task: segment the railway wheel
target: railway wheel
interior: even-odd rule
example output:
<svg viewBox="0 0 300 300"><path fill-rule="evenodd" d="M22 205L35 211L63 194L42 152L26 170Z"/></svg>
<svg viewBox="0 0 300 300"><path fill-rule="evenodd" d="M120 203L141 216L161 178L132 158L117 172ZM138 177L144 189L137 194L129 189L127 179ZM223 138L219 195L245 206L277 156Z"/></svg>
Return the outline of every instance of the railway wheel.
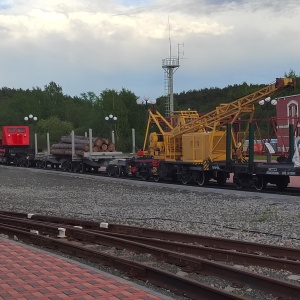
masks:
<svg viewBox="0 0 300 300"><path fill-rule="evenodd" d="M233 182L236 188L239 190L243 189L242 178L243 177L239 176L239 174L236 175L235 173L233 177Z"/></svg>
<svg viewBox="0 0 300 300"><path fill-rule="evenodd" d="M84 173L85 171L85 167L84 163L80 163L79 166L79 171L80 173Z"/></svg>
<svg viewBox="0 0 300 300"><path fill-rule="evenodd" d="M265 178L262 176L259 175L255 177L254 180L254 186L257 191L261 191L265 189L267 184Z"/></svg>
<svg viewBox="0 0 300 300"><path fill-rule="evenodd" d="M65 160L62 164L62 169L65 171L70 171L71 170L71 166L70 162L66 161Z"/></svg>
<svg viewBox="0 0 300 300"><path fill-rule="evenodd" d="M149 179L149 174L144 172L142 174L141 172L141 177L143 181L145 181Z"/></svg>
<svg viewBox="0 0 300 300"><path fill-rule="evenodd" d="M110 165L108 165L106 169L107 173L108 176L111 177L114 175L114 166Z"/></svg>
<svg viewBox="0 0 300 300"><path fill-rule="evenodd" d="M187 175L189 174L183 174L180 179L182 184L184 185L188 184L188 183L190 180L189 176Z"/></svg>
<svg viewBox="0 0 300 300"><path fill-rule="evenodd" d="M15 157L13 160L13 165L18 166L20 166L20 162L19 158Z"/></svg>
<svg viewBox="0 0 300 300"><path fill-rule="evenodd" d="M243 189L243 187L244 187L242 183L242 179L238 177L233 177L233 182L236 188L239 190Z"/></svg>
<svg viewBox="0 0 300 300"><path fill-rule="evenodd" d="M116 177L120 177L122 173L121 170L122 169L118 166L116 166L115 169L114 173Z"/></svg>
<svg viewBox="0 0 300 300"><path fill-rule="evenodd" d="M25 159L21 159L21 166L28 168L30 165L30 163L28 159L24 158Z"/></svg>
<svg viewBox="0 0 300 300"><path fill-rule="evenodd" d="M204 186L206 182L205 177L204 171L201 171L200 173L199 171L196 181L199 186Z"/></svg>
<svg viewBox="0 0 300 300"><path fill-rule="evenodd" d="M235 183L235 187L239 190L243 189L243 185L238 181L236 182Z"/></svg>
<svg viewBox="0 0 300 300"><path fill-rule="evenodd" d="M154 174L153 178L155 182L158 182L160 180L159 176L155 175Z"/></svg>
<svg viewBox="0 0 300 300"><path fill-rule="evenodd" d="M48 164L46 160L44 162L43 160L42 168L47 169Z"/></svg>

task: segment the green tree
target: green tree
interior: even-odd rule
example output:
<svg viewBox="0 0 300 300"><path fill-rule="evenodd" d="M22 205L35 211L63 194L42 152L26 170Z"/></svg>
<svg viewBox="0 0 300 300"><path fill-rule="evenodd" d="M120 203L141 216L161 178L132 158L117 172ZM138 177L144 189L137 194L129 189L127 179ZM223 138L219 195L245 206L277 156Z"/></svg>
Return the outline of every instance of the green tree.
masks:
<svg viewBox="0 0 300 300"><path fill-rule="evenodd" d="M285 72L284 77L295 78L297 77L296 72L292 69L290 69L289 72ZM300 74L300 72L298 76L299 78Z"/></svg>
<svg viewBox="0 0 300 300"><path fill-rule="evenodd" d="M51 118L39 120L36 126L37 131L39 134L38 145L43 148L46 149L47 143L47 133L49 133L50 139L50 144L58 143L61 137L65 135L69 135L73 129L73 124L69 122L60 120L58 117L49 117Z"/></svg>

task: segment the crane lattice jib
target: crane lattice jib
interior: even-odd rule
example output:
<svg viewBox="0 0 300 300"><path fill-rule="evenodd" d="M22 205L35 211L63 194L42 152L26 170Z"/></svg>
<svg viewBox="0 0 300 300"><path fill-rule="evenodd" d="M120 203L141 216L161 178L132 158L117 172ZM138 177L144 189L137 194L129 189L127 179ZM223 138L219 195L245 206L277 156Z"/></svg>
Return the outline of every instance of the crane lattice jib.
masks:
<svg viewBox="0 0 300 300"><path fill-rule="evenodd" d="M157 126L161 134L163 134L166 132L164 131L169 131L173 130L173 126L155 109L153 108L149 108L148 112L149 114L146 131L144 143L143 148L144 152L145 151L147 144L148 140L147 140L149 133L151 123L155 123Z"/></svg>
<svg viewBox="0 0 300 300"><path fill-rule="evenodd" d="M272 95L276 92L284 88L289 87L295 87L296 83L294 78L277 78L275 82L259 90L241 98L230 103L226 104L222 104L218 106L215 110L204 115L195 120L188 123L180 126L176 126L170 133L173 137L177 137L182 135L182 134L199 131L206 131L215 130L216 127L224 125L230 123L232 124L238 118L246 114L251 114L254 110L254 104L260 100Z"/></svg>

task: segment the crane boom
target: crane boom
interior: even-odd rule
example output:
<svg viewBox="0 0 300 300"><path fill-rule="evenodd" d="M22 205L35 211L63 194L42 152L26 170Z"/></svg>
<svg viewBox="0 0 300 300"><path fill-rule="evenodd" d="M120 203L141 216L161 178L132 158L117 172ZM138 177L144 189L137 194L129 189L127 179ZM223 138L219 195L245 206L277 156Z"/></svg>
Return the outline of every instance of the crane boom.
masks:
<svg viewBox="0 0 300 300"><path fill-rule="evenodd" d="M177 126L170 132L174 137L187 133L191 132L209 130L216 130L217 127L220 126L235 122L237 119L245 114L251 114L254 110L253 105L265 97L270 96L274 93L283 88L291 86L295 86L295 78L277 78L275 82L259 90L241 98L232 102L227 104L223 104L219 105L216 109L202 116L197 119L185 124Z"/></svg>

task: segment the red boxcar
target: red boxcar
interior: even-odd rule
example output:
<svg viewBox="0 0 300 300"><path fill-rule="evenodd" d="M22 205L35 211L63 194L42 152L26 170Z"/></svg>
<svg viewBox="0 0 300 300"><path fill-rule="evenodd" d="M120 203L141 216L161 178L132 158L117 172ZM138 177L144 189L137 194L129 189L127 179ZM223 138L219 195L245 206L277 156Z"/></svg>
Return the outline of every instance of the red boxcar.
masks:
<svg viewBox="0 0 300 300"><path fill-rule="evenodd" d="M300 116L299 112L300 102L300 94L295 95L287 96L278 98L276 107L277 113L277 131L276 131L279 149L283 152L287 152L289 148L289 125L294 124L295 135L299 137L300 131Z"/></svg>
<svg viewBox="0 0 300 300"><path fill-rule="evenodd" d="M2 137L0 140L0 145L5 146L17 147L22 146L29 146L30 142L29 137L29 126L3 126L2 129Z"/></svg>

